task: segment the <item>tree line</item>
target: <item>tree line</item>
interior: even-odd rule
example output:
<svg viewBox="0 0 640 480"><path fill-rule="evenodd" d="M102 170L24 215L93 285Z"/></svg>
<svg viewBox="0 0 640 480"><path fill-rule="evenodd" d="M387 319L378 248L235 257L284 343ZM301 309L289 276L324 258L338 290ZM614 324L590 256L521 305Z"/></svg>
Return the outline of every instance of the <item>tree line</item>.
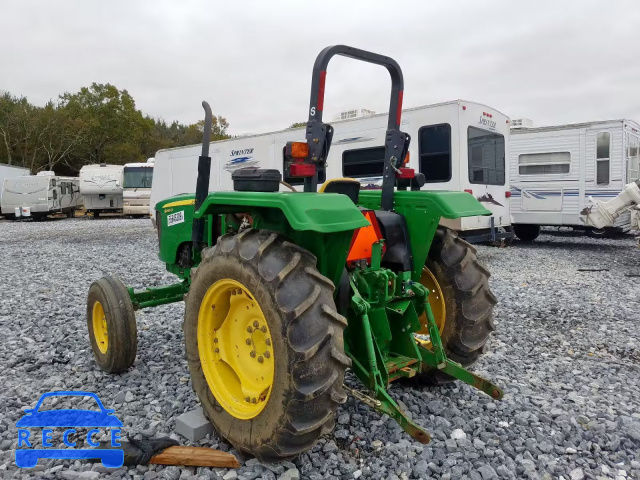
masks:
<svg viewBox="0 0 640 480"><path fill-rule="evenodd" d="M15 96L8 92L0 92L0 163L29 168L33 174L43 170L51 170L64 175L76 175L83 165L97 163L122 164L133 162L143 162L160 149L196 144L202 142L203 121L188 125L175 121L169 123L162 119L150 117L136 108L134 98L125 90L121 90L110 84L93 84L89 87L84 87L75 93L65 93L41 107L31 104L25 96ZM223 116L213 116L211 140L230 138L227 132L229 124Z"/></svg>

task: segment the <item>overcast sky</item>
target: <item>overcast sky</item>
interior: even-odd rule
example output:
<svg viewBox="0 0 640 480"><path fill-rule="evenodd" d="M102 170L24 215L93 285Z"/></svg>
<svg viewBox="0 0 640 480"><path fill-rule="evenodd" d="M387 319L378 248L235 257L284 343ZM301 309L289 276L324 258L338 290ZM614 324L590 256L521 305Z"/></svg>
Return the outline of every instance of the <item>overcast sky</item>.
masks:
<svg viewBox="0 0 640 480"><path fill-rule="evenodd" d="M401 64L405 79L405 108L460 98L488 104L513 118L526 117L541 125L624 117L640 121L640 0L562 1L353 1L246 1L96 0L3 0L0 4L0 89L27 96L32 103L41 104L65 91L74 92L92 82L110 83L131 93L139 109L152 116L192 123L202 118L200 102L208 99L215 113L227 117L233 134L276 130L307 118L312 63L324 46L341 43L391 56ZM389 80L385 69L337 57L329 64L324 119L352 106L383 112L388 108Z"/></svg>

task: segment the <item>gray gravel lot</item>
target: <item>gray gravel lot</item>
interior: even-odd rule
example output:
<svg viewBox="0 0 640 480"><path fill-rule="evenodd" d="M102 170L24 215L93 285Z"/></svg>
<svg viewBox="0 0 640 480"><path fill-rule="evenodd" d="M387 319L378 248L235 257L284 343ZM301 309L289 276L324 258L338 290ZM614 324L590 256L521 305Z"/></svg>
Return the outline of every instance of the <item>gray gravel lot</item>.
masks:
<svg viewBox="0 0 640 480"><path fill-rule="evenodd" d="M86 463L42 460L34 470L17 470L14 461L17 433L15 423L43 392L54 390L87 390L97 392L107 408L114 408L125 426L123 432L156 436L171 434L176 416L197 406L185 360L181 325L184 305L176 304L138 312L139 348L135 368L121 376L110 376L99 371L93 360L86 329L85 299L90 283L105 274L114 274L133 287L170 283L172 278L156 258L157 240L149 220L77 219L31 223L0 223L0 477L87 479L105 477L142 479L215 478L272 479L299 474L301 478L440 478L444 479L543 478L640 478L640 360L639 321L640 253L631 237L616 239L592 239L569 233L543 235L531 246L515 241L509 249L478 247L479 256L492 272L491 285L500 302L495 311L496 332L475 370L498 382L507 392L502 402L495 402L467 385L455 384L435 389L421 388L412 384L394 385L390 391L435 438L425 447L406 436L394 423L352 399L340 408L335 431L292 464L265 467L251 460L233 474L225 470L149 466L114 471ZM231 447L215 436L197 444L226 450Z"/></svg>

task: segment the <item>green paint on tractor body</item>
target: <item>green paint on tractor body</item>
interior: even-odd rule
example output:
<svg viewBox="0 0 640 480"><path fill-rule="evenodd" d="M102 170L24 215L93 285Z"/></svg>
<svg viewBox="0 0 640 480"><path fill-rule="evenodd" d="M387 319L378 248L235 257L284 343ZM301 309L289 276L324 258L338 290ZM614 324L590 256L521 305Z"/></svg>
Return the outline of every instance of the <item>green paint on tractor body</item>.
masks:
<svg viewBox="0 0 640 480"><path fill-rule="evenodd" d="M371 262L347 273L353 294L346 310L339 313L347 319L348 325L344 333L346 352L352 360L352 369L372 395L351 391L361 400L382 413L390 415L413 437L426 443L429 439L428 434L409 419L386 391L389 383L400 378L410 378L428 368L437 368L484 391L496 399L502 397L502 391L490 382L471 373L446 357L437 327L427 300L429 292L418 282L441 217L449 219L490 214L472 195L462 192L436 191L396 191L394 197L394 211L405 217L413 256L413 271L397 272L381 267L383 241L374 245ZM326 193L211 192L198 211L194 212L194 195L178 195L156 204L156 221L159 239L159 259L165 263L168 271L177 275L182 281L169 286L148 288L140 292L129 291L135 309L179 301L188 293L191 268L197 267L199 259L190 249L193 219L205 219L205 240L208 246L215 244L217 235L238 231L241 215L250 215L253 228L273 231L284 235L316 256L318 270L337 286L344 274L347 257L355 231L370 224L360 209L375 210L380 209L381 191L361 191L358 206L345 195ZM423 348L415 341L414 333L421 329L420 317L424 312L427 318L432 349Z"/></svg>

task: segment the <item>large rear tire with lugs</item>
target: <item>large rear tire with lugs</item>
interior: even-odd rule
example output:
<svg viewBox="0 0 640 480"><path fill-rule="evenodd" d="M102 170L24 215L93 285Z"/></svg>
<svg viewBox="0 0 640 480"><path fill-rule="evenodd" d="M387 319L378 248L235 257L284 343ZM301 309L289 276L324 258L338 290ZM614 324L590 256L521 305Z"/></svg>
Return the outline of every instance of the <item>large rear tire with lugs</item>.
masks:
<svg viewBox="0 0 640 480"><path fill-rule="evenodd" d="M264 462L273 462L291 458L312 448L320 436L333 430L336 407L347 399L342 387L345 371L351 362L344 352L343 331L347 322L336 310L333 298L334 284L316 270L316 258L309 252L273 232L248 229L236 235L231 234L220 237L215 247L203 250L201 263L195 271L186 301L184 330L187 356L193 387L202 404L205 413L220 435L228 440L241 454L254 456Z"/></svg>
<svg viewBox="0 0 640 480"><path fill-rule="evenodd" d="M432 243L421 282L430 290L429 301L439 328L445 352L450 359L466 367L474 363L483 352L491 332L495 329L493 321L493 307L498 301L489 288L488 280L490 273L477 259L475 247L458 237L457 233L447 228L439 227ZM454 381L452 377L436 369L428 368L419 374L420 381L430 384L440 384ZM429 335L424 326L420 333ZM420 342L429 349L430 342ZM425 324L424 314L420 321Z"/></svg>

